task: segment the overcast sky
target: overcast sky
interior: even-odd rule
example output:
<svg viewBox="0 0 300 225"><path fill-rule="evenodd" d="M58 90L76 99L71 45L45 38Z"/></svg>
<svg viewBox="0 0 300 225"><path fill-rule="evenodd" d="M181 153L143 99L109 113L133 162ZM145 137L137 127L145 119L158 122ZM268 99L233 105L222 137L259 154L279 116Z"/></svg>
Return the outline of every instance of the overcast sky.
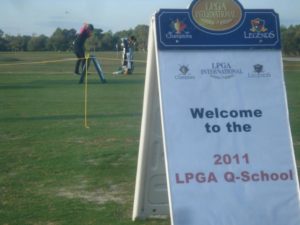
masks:
<svg viewBox="0 0 300 225"><path fill-rule="evenodd" d="M96 28L100 28L106 31L110 30L114 32L133 28L139 24L148 24L153 13L161 8L187 8L193 0L0 0L0 29L7 34L15 35L22 34L20 35L44 34L50 36L57 27L69 29L74 28L78 30L84 22L92 23ZM274 9L280 16L281 24L288 26L294 24L300 24L300 0L240 0L240 3L247 9Z"/></svg>

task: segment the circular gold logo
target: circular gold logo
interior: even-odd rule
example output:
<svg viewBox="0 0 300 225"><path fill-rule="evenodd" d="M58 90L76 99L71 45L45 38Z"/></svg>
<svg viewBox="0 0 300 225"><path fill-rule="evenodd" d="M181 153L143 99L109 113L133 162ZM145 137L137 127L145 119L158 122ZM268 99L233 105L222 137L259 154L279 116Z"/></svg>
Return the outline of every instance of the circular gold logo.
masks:
<svg viewBox="0 0 300 225"><path fill-rule="evenodd" d="M200 0L192 7L192 16L195 22L200 26L208 30L219 32L217 31L225 31L230 29L234 27L241 21L242 17L242 11L241 7L238 3L233 0Z"/></svg>

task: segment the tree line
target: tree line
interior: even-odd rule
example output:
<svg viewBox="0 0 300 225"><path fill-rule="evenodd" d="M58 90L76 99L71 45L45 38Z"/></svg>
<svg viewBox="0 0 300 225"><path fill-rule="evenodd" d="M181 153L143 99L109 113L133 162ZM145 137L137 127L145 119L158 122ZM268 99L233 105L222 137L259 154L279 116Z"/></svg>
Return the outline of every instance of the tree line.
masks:
<svg viewBox="0 0 300 225"><path fill-rule="evenodd" d="M294 25L287 27L281 27L281 32L282 46L282 50L284 55L297 56L299 56L300 54L300 25L298 25L292 26Z"/></svg>
<svg viewBox="0 0 300 225"><path fill-rule="evenodd" d="M14 36L6 34L0 28L0 51L72 51L73 47L73 42L76 36L76 29L65 29L57 28L50 37L43 35L34 35L30 36L24 35L20 35ZM116 50L116 48L120 48L120 42L121 38L128 37L134 35L137 39L137 43L136 50L147 50L147 43L149 26L145 25L138 25L133 29L125 30L114 33L110 31L105 32L101 29L95 29L91 38L87 42L87 48L94 51L109 51ZM300 25L292 25L288 27L281 26L282 51L284 55L293 56L300 56Z"/></svg>
<svg viewBox="0 0 300 225"><path fill-rule="evenodd" d="M76 37L76 29L65 29L57 28L51 36L49 37L45 35L31 35L33 36L25 35L19 35L15 36L6 34L0 28L0 51L73 51L73 43ZM149 26L145 25L138 25L133 29L125 30L114 33L111 31L104 32L102 29L96 29L95 27L92 37L87 40L86 44L86 48L95 51L109 51L116 50L118 47L120 50L120 42L121 38L129 37L133 35L137 40L136 50L146 50L147 46L147 43Z"/></svg>

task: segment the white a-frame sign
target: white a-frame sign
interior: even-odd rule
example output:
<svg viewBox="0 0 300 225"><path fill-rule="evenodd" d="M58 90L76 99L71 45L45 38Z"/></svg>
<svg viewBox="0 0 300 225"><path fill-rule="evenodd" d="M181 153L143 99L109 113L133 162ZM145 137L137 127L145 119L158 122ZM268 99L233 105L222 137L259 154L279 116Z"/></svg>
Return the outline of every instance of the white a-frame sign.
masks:
<svg viewBox="0 0 300 225"><path fill-rule="evenodd" d="M179 10L161 9L152 19L150 28L142 123L134 204L133 219L169 215L173 225L300 225L300 212L298 179L289 122L282 62L278 15L272 10L245 10L237 0L194 0L188 9Z"/></svg>

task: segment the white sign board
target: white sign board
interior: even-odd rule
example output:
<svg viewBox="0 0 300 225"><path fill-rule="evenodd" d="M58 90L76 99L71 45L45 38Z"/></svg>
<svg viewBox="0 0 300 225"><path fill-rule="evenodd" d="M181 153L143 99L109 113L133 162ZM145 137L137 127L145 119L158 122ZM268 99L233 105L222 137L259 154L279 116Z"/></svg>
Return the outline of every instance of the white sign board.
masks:
<svg viewBox="0 0 300 225"><path fill-rule="evenodd" d="M300 225L300 205L297 173L289 124L287 104L279 37L277 15L272 11L248 11L241 8L241 19L230 27L223 30L215 27L214 31L208 32L211 28L207 27L189 15L201 15L201 6L208 10L210 5L204 0L192 2L190 10L161 10L156 16L150 29L150 47L149 60L156 69L147 68L146 87L148 95L144 106L143 119L147 112L147 106L151 89L147 88L148 82L152 80L152 87L157 85L160 110L159 118L161 122L163 147L166 168L167 188L172 225L197 225L201 224L212 225ZM139 177L147 172L139 171L146 168L139 163L136 190L143 188ZM139 209L144 206L138 204L140 196L136 192L134 218L139 218ZM224 9L230 10L230 4L234 4L235 11L237 2L233 0L223 0ZM193 40L198 35L212 35L211 39ZM140 156L152 150L140 145ZM236 37L236 44L231 40L225 40L228 34ZM143 131L141 138L141 145L148 138ZM142 130L147 131L147 123L143 122ZM150 78L154 76L158 79Z"/></svg>

